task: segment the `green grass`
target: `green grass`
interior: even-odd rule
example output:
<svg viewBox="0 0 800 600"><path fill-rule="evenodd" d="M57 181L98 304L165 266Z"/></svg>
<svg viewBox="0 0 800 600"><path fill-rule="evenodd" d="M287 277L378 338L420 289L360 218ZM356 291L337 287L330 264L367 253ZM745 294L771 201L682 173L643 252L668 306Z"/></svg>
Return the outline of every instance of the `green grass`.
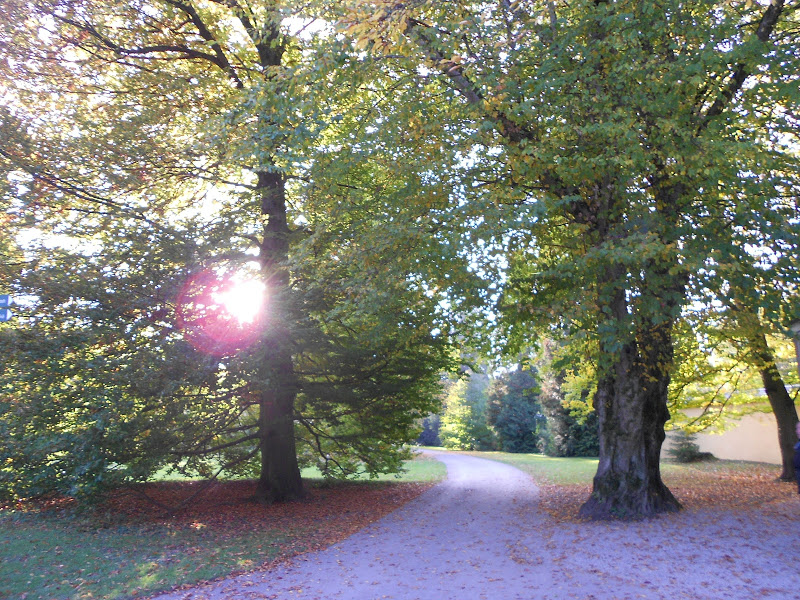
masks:
<svg viewBox="0 0 800 600"><path fill-rule="evenodd" d="M134 525L96 529L83 518L70 515L15 514L0 516L0 598L38 599L121 598L168 588L182 582L210 579L260 563L277 554L283 536L278 532L251 532L232 535L221 532L172 528L166 525Z"/></svg>
<svg viewBox="0 0 800 600"><path fill-rule="evenodd" d="M598 458L576 458L551 457L539 454L515 454L499 452L460 452L462 453L506 463L516 467L530 475L534 480L544 484L563 485L591 485L598 466ZM661 474L668 486L673 482L685 485L696 481L698 485L706 485L708 480L716 477L747 476L777 476L780 468L774 465L747 461L717 460L688 463L680 463L670 460L661 460Z"/></svg>
<svg viewBox="0 0 800 600"><path fill-rule="evenodd" d="M177 527L168 523L138 522L74 510L20 511L0 509L0 598L11 600L54 600L115 599L150 594L182 584L216 578L255 567L285 553L290 546L293 552L305 548L303 530L254 529L245 527ZM437 461L423 456L408 463L405 472L398 477L384 475L378 481L427 482L444 478L447 469Z"/></svg>
<svg viewBox="0 0 800 600"><path fill-rule="evenodd" d="M382 474L372 479L367 475L361 475L353 480L357 481L401 482L431 482L438 481L446 477L446 468L443 463L432 458L421 455L418 455L414 460L406 461L403 472L396 474ZM324 481L324 478L319 470L315 467L309 467L302 470L302 478L314 481Z"/></svg>
<svg viewBox="0 0 800 600"><path fill-rule="evenodd" d="M530 475L536 482L559 485L590 484L597 470L598 458L574 458L552 457L539 454L515 454L499 452L471 452L467 454L479 457L499 461L516 467Z"/></svg>

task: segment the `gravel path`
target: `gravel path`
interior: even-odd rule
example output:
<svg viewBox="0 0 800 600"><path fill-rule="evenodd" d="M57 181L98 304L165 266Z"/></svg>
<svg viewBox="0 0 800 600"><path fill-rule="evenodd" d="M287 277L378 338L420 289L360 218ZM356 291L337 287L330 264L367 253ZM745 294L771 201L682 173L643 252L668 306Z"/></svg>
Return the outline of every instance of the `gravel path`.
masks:
<svg viewBox="0 0 800 600"><path fill-rule="evenodd" d="M755 512L688 512L639 523L622 522L558 524L536 509L538 489L524 473L508 465L468 456L435 452L435 457L447 465L448 479L394 513L325 551L304 555L274 569L244 575L189 590L157 596L158 600L273 599L331 600L529 600L590 599L595 600L658 599L749 600L754 599L791 600L800 598L800 502L793 500Z"/></svg>

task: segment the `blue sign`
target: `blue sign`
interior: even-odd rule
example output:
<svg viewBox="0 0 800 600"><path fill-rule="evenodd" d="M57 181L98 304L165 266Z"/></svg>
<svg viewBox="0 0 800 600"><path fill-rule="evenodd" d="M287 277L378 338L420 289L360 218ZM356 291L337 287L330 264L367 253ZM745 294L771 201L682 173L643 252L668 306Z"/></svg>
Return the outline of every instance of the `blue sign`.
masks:
<svg viewBox="0 0 800 600"><path fill-rule="evenodd" d="M10 295L5 294L7 295L0 295L0 308L5 308L9 307L11 303L11 300Z"/></svg>
<svg viewBox="0 0 800 600"><path fill-rule="evenodd" d="M10 320L13 316L11 311L7 308L0 308L0 322L4 322Z"/></svg>

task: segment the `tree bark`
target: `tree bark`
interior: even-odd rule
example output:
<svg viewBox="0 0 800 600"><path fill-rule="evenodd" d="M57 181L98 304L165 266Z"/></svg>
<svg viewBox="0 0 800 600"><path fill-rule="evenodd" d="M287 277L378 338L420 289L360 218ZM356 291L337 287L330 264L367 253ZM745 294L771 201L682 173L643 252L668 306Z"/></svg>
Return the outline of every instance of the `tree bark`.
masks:
<svg viewBox="0 0 800 600"><path fill-rule="evenodd" d="M755 354L765 391L777 422L778 436L782 462L782 469L779 478L784 481L795 481L796 477L793 465L794 445L797 441L796 428L798 421L798 416L794 403L787 390L774 358L774 354L768 345L763 329L759 328L757 333L750 338L750 345Z"/></svg>
<svg viewBox="0 0 800 600"><path fill-rule="evenodd" d="M294 424L294 403L296 393L284 381L274 390L263 391L259 399L259 423L258 432L261 457L261 469L255 495L256 500L269 503L295 500L303 497L303 487L297 460Z"/></svg>
<svg viewBox="0 0 800 600"><path fill-rule="evenodd" d="M259 395L258 437L261 454L261 471L256 492L256 500L268 502L283 502L303 497L303 487L297 459L294 425L294 409L298 386L293 363L291 336L291 323L295 321L290 295L290 277L287 266L289 251L289 229L286 216L286 201L284 180L281 174L267 171L258 172L257 188L261 198L261 213L265 221L260 251L261 268L271 300L265 308L270 313L264 321L267 325L262 342L264 355L260 371L259 385L263 386Z"/></svg>
<svg viewBox="0 0 800 600"><path fill-rule="evenodd" d="M668 363L659 362L656 368L651 361L657 358L666 359L672 352L669 324L647 331L636 339L623 343L621 348L615 349L601 342L601 352L613 358L610 365L603 370L594 399L594 406L598 416L600 458L591 496L580 509L580 516L595 519L638 519L680 510L680 504L662 481L660 473L660 453L665 436L664 425L670 416L667 407ZM628 320L628 309L624 288L616 290L608 306L612 321L620 326Z"/></svg>

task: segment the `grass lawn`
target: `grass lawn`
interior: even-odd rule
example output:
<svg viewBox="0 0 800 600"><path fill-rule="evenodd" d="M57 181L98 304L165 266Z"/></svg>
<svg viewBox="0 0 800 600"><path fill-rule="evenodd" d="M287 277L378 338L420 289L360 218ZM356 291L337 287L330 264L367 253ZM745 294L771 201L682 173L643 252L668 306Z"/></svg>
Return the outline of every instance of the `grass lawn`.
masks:
<svg viewBox="0 0 800 600"><path fill-rule="evenodd" d="M169 588L179 583L213 578L229 572L246 569L275 557L280 553L281 542L293 538L292 532L285 539L278 531L232 532L188 528L166 524L131 523L114 527L97 527L91 519L59 514L37 515L28 514L1 518L0 525L2 565L0 569L0 596L7 598L118 598Z"/></svg>
<svg viewBox="0 0 800 600"><path fill-rule="evenodd" d="M340 540L417 496L427 485L442 478L446 471L442 463L422 456L407 464L408 471L399 478L389 476L376 481L335 483L325 482L316 471L305 471L309 496L305 502L268 506L245 501L253 490L252 482L223 482L203 495L178 515L168 515L136 495L115 495L91 511L81 511L65 501L43 505L0 508L0 598L12 600L109 599L135 597L257 568L307 550L321 548ZM776 482L777 466L722 460L687 465L667 462L662 465L663 479L687 509L753 508L796 496L795 485ZM598 459L545 457L539 454L469 453L510 464L530 474L541 488L540 507L558 520L573 520L590 491ZM153 484L145 491L172 506L192 491L193 482L173 481Z"/></svg>
<svg viewBox="0 0 800 600"><path fill-rule="evenodd" d="M270 562L334 543L410 500L426 488L425 484L443 478L446 469L440 462L422 457L408 463L407 472L398 478L390 476L381 481L325 484L321 479L308 481L309 498L305 502L268 506L245 501L246 496L252 493L252 482L221 483L177 515L170 516L138 496L118 495L91 511L79 511L68 502L0 509L0 598L17 600L52 599L110 599L148 595L184 584L217 578L236 572L256 569ZM187 496L193 483L175 481L153 484L147 491L167 503Z"/></svg>
<svg viewBox="0 0 800 600"><path fill-rule="evenodd" d="M592 480L597 469L598 459L594 458L573 458L551 457L539 454L515 454L500 452L469 452L473 456L495 460L512 465L529 474L538 484L573 485L591 484Z"/></svg>
<svg viewBox="0 0 800 600"><path fill-rule="evenodd" d="M416 459L406 463L405 468L405 472L398 474L381 474L376 478L371 480L365 475L360 478L361 481L390 482L435 482L443 479L446 475L446 468L442 463L434 459L420 455L417 455ZM310 467L302 470L302 476L304 480L323 482L325 481L320 471L315 467Z"/></svg>

